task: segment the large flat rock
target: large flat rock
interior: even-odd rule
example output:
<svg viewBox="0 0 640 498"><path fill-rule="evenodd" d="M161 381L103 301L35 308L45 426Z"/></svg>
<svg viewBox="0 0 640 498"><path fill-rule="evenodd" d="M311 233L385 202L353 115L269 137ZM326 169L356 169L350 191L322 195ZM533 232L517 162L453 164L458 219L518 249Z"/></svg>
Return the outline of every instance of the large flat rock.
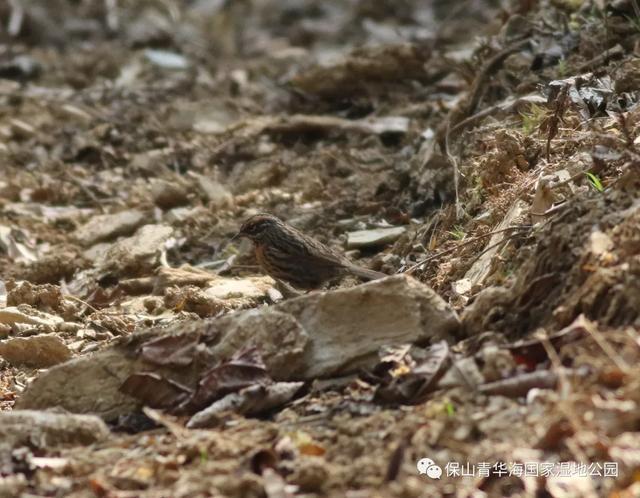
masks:
<svg viewBox="0 0 640 498"><path fill-rule="evenodd" d="M427 344L445 339L451 341L455 338L459 322L455 313L431 288L409 277L400 275L349 288L329 292L315 293L288 301L274 307L295 317L309 336L311 342L305 352L304 379L345 374L376 363L380 346L407 343Z"/></svg>
<svg viewBox="0 0 640 498"><path fill-rule="evenodd" d="M94 413L109 419L138 408L137 401L119 391L123 381L134 372L152 372L190 387L195 386L202 373L222 358L227 358L244 346L254 344L260 349L269 373L275 380L292 381L343 375L376 363L379 346L408 343L427 344L445 339L451 342L457 339L460 329L458 316L433 290L409 277L398 275L350 288L309 294L272 306L233 313L219 318L178 325L169 329L155 330L125 338L107 350L53 367L35 380L18 401L17 408L42 408L60 406L74 413Z"/></svg>

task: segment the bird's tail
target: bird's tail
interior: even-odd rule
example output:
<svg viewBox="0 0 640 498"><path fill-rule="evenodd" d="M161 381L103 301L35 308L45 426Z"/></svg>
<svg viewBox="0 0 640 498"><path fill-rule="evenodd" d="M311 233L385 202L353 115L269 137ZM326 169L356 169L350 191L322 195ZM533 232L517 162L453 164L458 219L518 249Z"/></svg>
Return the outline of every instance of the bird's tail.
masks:
<svg viewBox="0 0 640 498"><path fill-rule="evenodd" d="M351 274L367 281L380 279L389 276L384 273L369 269L364 268L354 265L350 265L346 268Z"/></svg>

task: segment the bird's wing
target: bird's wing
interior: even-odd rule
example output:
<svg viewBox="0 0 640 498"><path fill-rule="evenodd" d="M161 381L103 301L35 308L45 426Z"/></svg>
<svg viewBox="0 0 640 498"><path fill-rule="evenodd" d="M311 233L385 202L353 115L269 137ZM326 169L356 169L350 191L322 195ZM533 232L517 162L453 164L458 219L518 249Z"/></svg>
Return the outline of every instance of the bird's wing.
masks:
<svg viewBox="0 0 640 498"><path fill-rule="evenodd" d="M345 256L326 245L318 241L307 236L304 236L306 242L305 255L311 261L317 262L317 264L322 264L333 267L344 267L349 265L350 261Z"/></svg>

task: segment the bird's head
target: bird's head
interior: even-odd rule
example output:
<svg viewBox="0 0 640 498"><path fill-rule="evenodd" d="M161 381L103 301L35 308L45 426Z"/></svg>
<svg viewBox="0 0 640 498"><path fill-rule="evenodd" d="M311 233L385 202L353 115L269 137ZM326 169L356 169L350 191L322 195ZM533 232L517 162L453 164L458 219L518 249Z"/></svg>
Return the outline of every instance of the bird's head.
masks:
<svg viewBox="0 0 640 498"><path fill-rule="evenodd" d="M269 214L261 213L248 218L241 226L239 231L234 238L239 237L244 237L248 238L254 242L262 241L269 229L282 224L282 222L276 217Z"/></svg>

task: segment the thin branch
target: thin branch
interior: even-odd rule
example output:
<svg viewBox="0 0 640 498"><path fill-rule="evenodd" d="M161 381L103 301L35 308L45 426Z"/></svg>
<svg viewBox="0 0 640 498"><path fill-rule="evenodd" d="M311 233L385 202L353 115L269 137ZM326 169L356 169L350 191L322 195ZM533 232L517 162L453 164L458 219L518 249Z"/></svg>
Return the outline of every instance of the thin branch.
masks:
<svg viewBox="0 0 640 498"><path fill-rule="evenodd" d="M472 265L478 260L486 253L493 249L493 248L498 247L511 241L520 236L522 234L514 234L506 237L502 239L498 242L487 247L474 258L469 264Z"/></svg>
<svg viewBox="0 0 640 498"><path fill-rule="evenodd" d="M402 273L410 274L417 269L428 262L455 251L473 243L499 233L511 231L523 231L532 229L532 225L519 225L517 226L509 227L502 229L496 230L470 238L466 241L459 244L454 247L432 255L415 264Z"/></svg>

